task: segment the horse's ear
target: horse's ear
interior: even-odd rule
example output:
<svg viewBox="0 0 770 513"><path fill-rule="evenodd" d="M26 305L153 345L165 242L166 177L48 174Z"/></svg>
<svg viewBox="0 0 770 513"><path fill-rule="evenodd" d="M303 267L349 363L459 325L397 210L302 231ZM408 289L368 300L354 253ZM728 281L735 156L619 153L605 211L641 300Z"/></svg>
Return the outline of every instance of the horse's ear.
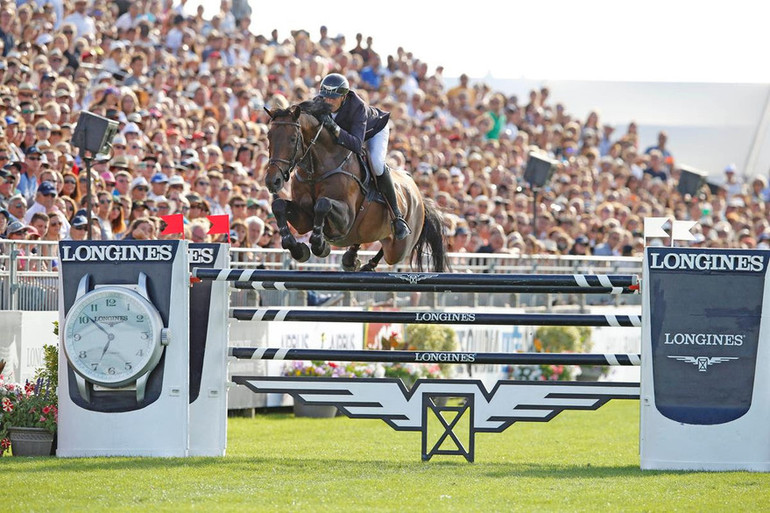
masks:
<svg viewBox="0 0 770 513"><path fill-rule="evenodd" d="M267 113L271 120L273 119L273 114L266 106L264 107L263 107L266 113Z"/></svg>
<svg viewBox="0 0 770 513"><path fill-rule="evenodd" d="M299 119L301 112L301 110L299 106L295 106L292 110L292 114L293 118L295 121Z"/></svg>

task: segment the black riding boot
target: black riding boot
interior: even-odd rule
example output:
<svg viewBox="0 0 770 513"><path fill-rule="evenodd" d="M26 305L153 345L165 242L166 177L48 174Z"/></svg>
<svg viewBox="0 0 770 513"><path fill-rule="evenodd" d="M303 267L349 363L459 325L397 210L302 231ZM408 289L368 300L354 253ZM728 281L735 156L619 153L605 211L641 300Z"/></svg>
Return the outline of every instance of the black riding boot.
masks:
<svg viewBox="0 0 770 513"><path fill-rule="evenodd" d="M411 231L399 209L393 182L391 177L389 168L386 166L382 175L377 178L379 188L389 205L394 218L392 225L393 232L396 239L401 240L407 237Z"/></svg>

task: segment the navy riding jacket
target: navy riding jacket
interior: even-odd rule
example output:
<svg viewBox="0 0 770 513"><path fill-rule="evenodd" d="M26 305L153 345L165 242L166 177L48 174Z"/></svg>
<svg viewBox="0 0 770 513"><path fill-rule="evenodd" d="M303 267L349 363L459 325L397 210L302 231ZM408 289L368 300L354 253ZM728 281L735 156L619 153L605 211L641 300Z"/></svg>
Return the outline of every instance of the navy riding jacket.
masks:
<svg viewBox="0 0 770 513"><path fill-rule="evenodd" d="M335 121L341 129L338 139L338 144L358 154L362 154L363 143L379 132L387 125L390 114L379 109L368 105L353 91L349 91L342 105L336 114Z"/></svg>

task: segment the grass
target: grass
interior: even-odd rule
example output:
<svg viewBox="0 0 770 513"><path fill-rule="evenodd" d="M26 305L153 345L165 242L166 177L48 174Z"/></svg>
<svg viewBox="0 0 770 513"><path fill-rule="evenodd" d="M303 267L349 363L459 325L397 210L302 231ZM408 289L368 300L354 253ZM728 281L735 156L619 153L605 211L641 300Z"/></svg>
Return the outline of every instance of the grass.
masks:
<svg viewBox="0 0 770 513"><path fill-rule="evenodd" d="M763 511L770 506L770 474L640 471L638 451L638 401L615 400L596 412L565 412L548 424L519 423L501 434L479 434L476 439L476 462L471 464L459 457L436 457L428 462L420 462L420 434L396 432L379 420L296 419L290 414L261 415L253 419L230 418L228 455L223 458L154 459L118 458L72 459L40 458L0 458L4 485L0 500L2 511L113 511L136 510L159 511L201 510L210 511L484 511Z"/></svg>

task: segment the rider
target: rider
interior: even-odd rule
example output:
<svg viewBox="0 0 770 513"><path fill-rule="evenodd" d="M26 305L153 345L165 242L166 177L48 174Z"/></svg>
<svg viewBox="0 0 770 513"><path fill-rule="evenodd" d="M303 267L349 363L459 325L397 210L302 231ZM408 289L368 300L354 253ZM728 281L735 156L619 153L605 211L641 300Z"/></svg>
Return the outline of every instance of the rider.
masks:
<svg viewBox="0 0 770 513"><path fill-rule="evenodd" d="M385 162L389 135L388 121L390 114L379 109L368 105L351 89L348 80L340 74L332 73L323 78L320 87L320 95L330 107L332 114L324 116L321 120L325 128L331 132L338 144L358 154L362 153L363 143L366 142L370 159L379 187L389 206L394 218L392 225L395 238L401 240L407 237L411 231L399 209L390 171Z"/></svg>

